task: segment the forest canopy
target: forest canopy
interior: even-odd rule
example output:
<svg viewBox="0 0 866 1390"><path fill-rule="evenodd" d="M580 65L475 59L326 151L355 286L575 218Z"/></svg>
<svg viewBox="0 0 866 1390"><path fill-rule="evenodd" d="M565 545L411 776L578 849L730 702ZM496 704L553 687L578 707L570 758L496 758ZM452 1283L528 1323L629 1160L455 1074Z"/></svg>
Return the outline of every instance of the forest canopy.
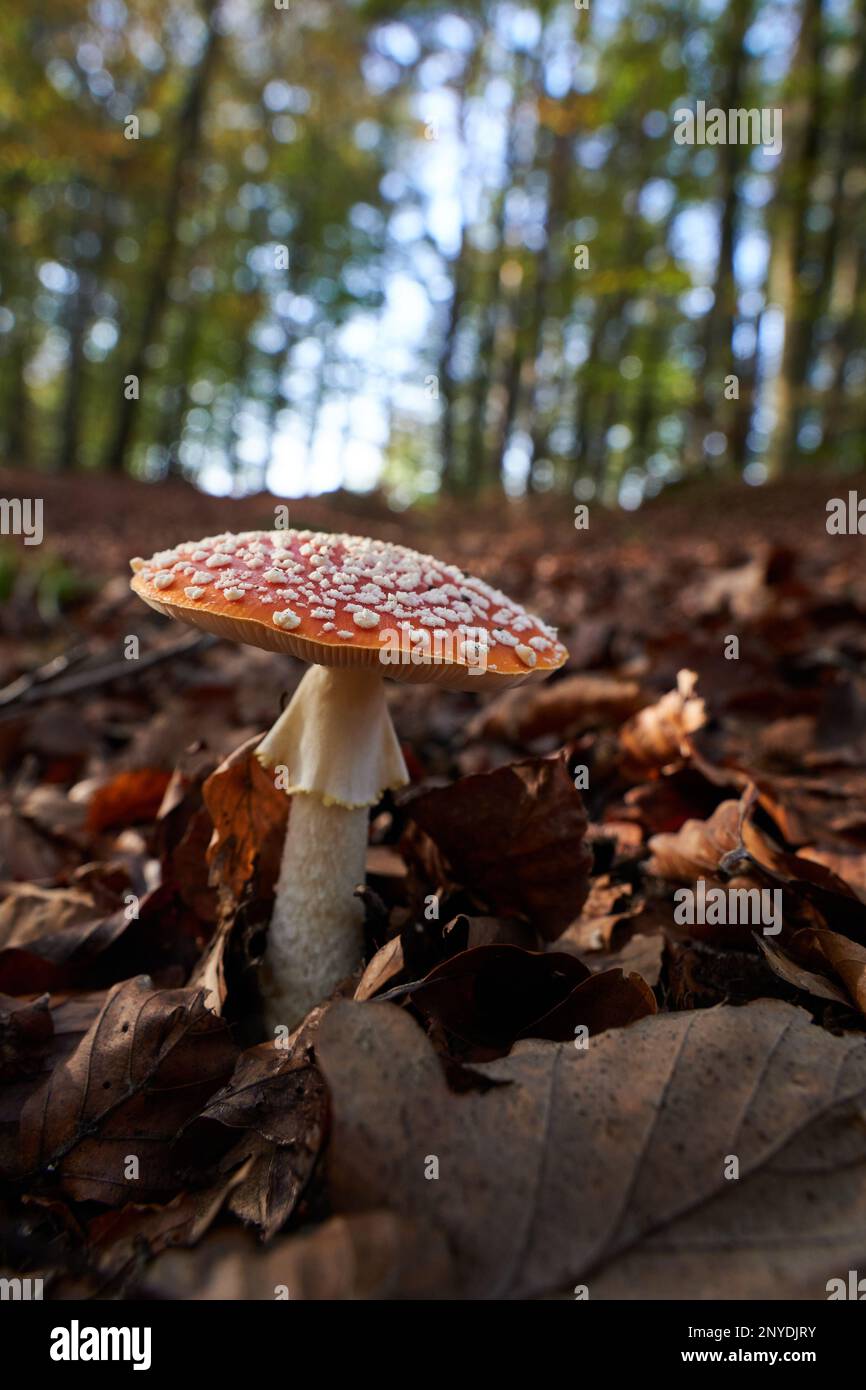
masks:
<svg viewBox="0 0 866 1390"><path fill-rule="evenodd" d="M211 492L269 490L282 495L380 486L398 507L435 496L556 491L631 507L680 477L723 470L755 484L793 469L858 467L866 433L866 14L857 0L617 0L437 3L216 0L91 0L7 0L0 44L0 461L23 468L189 478ZM712 141L706 121L712 110L779 118L771 141L744 119L757 141ZM704 110L704 142L681 139L683 116Z"/></svg>

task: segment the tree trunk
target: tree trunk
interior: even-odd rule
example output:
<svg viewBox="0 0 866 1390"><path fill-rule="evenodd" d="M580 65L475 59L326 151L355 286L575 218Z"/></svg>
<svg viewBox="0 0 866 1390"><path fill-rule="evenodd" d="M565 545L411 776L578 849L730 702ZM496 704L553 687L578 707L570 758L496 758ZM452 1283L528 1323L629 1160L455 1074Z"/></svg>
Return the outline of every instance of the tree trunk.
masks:
<svg viewBox="0 0 866 1390"><path fill-rule="evenodd" d="M208 32L200 61L192 74L177 126L173 158L167 181L167 196L159 218L164 233L153 264L145 296L144 308L133 347L124 369L123 378L136 376L141 392L148 348L157 336L165 308L168 286L177 253L180 215L188 172L196 159L201 138L202 120L220 36L212 20L217 0L204 0ZM128 398L121 381L118 385L118 406L115 424L104 461L107 470L118 474L124 470L132 440L139 401Z"/></svg>
<svg viewBox="0 0 866 1390"><path fill-rule="evenodd" d="M788 211L788 225L783 229L778 270L779 303L784 315L784 344L780 368L773 388L774 424L768 455L768 471L772 477L784 473L794 460L803 405L809 354L811 316L814 311L813 297L804 286L802 275L809 241L807 218L811 202L811 187L816 171L822 128L822 87L823 31L822 0L804 0L801 28L791 74L791 85L804 91L801 112L794 117L795 130L785 147L789 153L781 172L781 217Z"/></svg>
<svg viewBox="0 0 866 1390"><path fill-rule="evenodd" d="M542 409L540 395L541 372L540 365L544 347L544 326L547 315L551 282L555 279L562 252L564 214L568 203L569 172L571 159L571 133L558 132L553 139L548 166L548 190L544 229L544 251L538 262L532 318L532 343L533 365L530 412L531 449L528 491L536 491L536 472L538 464L547 452L549 421Z"/></svg>
<svg viewBox="0 0 866 1390"><path fill-rule="evenodd" d="M706 464L702 441L714 426L730 437L729 404L723 394L723 377L733 372L732 341L736 318L737 291L734 270L734 257L739 219L739 178L745 162L744 146L734 143L719 145L721 218L719 224L719 246L713 285L713 304L704 321L701 345L703 359L686 450L687 466L694 468ZM754 0L733 0L728 9L727 27L720 43L719 65L726 74L718 105L725 111L742 108L748 62L745 39L753 17Z"/></svg>

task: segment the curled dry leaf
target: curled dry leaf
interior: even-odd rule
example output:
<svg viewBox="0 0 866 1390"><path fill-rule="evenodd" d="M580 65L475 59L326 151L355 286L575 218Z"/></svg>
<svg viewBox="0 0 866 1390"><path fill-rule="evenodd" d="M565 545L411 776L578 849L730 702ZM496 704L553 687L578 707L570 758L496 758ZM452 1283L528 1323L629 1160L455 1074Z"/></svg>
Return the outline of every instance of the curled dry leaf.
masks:
<svg viewBox="0 0 866 1390"><path fill-rule="evenodd" d="M211 752L195 745L186 752L172 775L157 816L158 840L163 882L175 884L184 901L202 921L213 922L217 919L218 897L216 889L210 884L206 852L213 832L213 821L203 804L202 791L203 783L216 769L216 760Z"/></svg>
<svg viewBox="0 0 866 1390"><path fill-rule="evenodd" d="M696 694L697 673L684 669L678 673L676 690L669 692L653 705L640 711L624 725L620 732L620 740L624 751L632 761L644 767L659 768L689 755L689 737L703 727L706 721L705 701Z"/></svg>
<svg viewBox="0 0 866 1390"><path fill-rule="evenodd" d="M866 1050L860 1036L837 1037L814 1027L808 1012L770 999L754 1004L648 1017L630 1028L608 1030L584 1052L570 1044L535 1041L518 1044L511 1056L476 1067L494 1086L457 1095L449 1091L433 1047L406 1013L389 1005L342 1003L331 1007L321 1025L316 1051L332 1096L332 1136L328 1158L328 1187L335 1211L356 1213L390 1210L428 1231L433 1255L444 1232L455 1261L441 1292L467 1298L543 1298L588 1282L591 1297L607 1288L664 1289L666 1297L826 1297L826 1279L861 1256L866 1240L866 1130L861 1122L866 1095ZM423 1172L431 1154L450 1181L426 1182ZM737 1156L739 1181L729 1180L729 1156ZM453 1177L471 1200L454 1201Z"/></svg>
<svg viewBox="0 0 866 1390"><path fill-rule="evenodd" d="M382 990L395 984L402 974L404 969L403 952L401 938L397 936L386 942L379 950L367 966L356 989L354 998L359 1001L370 999Z"/></svg>
<svg viewBox="0 0 866 1390"><path fill-rule="evenodd" d="M223 1207L229 1194L245 1180L252 1165L251 1160L200 1192L182 1192L165 1204L129 1204L117 1210L100 1214L89 1223L87 1235L88 1256L93 1267L103 1278L127 1275L139 1264L166 1249L193 1245L201 1239Z"/></svg>
<svg viewBox="0 0 866 1390"><path fill-rule="evenodd" d="M407 835L403 852L431 882L447 881L462 885L477 901L499 915L524 915L547 940L555 940L578 914L587 893L591 855L584 842L587 820L582 801L561 758L526 761L462 779L448 786L423 793L408 804L408 818L432 843L433 849Z"/></svg>
<svg viewBox="0 0 866 1390"><path fill-rule="evenodd" d="M766 873L780 882L814 887L819 893L836 896L849 901L856 908L857 896L852 888L830 868L815 860L785 851L764 831L755 823L754 816L758 800L754 791L748 790L741 799L741 812L740 831L741 847L728 852L720 863L725 870L732 858L737 868L748 859Z"/></svg>
<svg viewBox="0 0 866 1390"><path fill-rule="evenodd" d="M622 943L644 906L643 900L634 898L632 885L615 882L610 875L603 874L591 879L589 892L579 919L570 925L558 942L559 947L578 953L611 950Z"/></svg>
<svg viewBox="0 0 866 1390"><path fill-rule="evenodd" d="M821 928L828 927L866 944L866 906L854 890L830 868L819 862L784 850L754 822L757 794L750 790L744 794L741 804L740 846L724 856L719 865L723 872L753 874L757 871L783 890L786 922L796 925Z"/></svg>
<svg viewBox="0 0 866 1390"><path fill-rule="evenodd" d="M764 883L763 876L748 872L755 867L746 855L739 866L740 872L733 878L721 869L727 857L742 853L742 832L743 807L741 801L726 801L721 803L706 821L690 819L677 832L654 835L649 842L651 857L646 866L647 874L669 882L695 885L698 880L705 880L708 891L722 888L751 889ZM752 947L752 925L748 921L735 923L693 922L687 928L689 936L735 948ZM672 917L671 927L677 926Z"/></svg>
<svg viewBox="0 0 866 1390"><path fill-rule="evenodd" d="M790 953L790 946L786 949L770 939L756 935L756 941L768 965L780 979L809 995L844 1005L848 1004L848 997L844 989L833 983L824 975L808 969L796 962Z"/></svg>
<svg viewBox="0 0 866 1390"><path fill-rule="evenodd" d="M688 821L677 833L654 836L649 842L652 856L646 867L649 874L675 882L691 882L704 878L734 886L776 887L782 890L785 926L831 927L866 943L866 906L849 885L823 863L784 850L754 821L759 799L754 788L748 788L738 802L724 801L707 821ZM744 940L742 932L735 936L725 929L725 935L741 944Z"/></svg>
<svg viewBox="0 0 866 1390"><path fill-rule="evenodd" d="M827 930L805 930L798 931L786 946L788 957L811 970L817 970L830 977L830 981L839 981L861 1014L866 1015L866 947L839 933Z"/></svg>
<svg viewBox="0 0 866 1390"><path fill-rule="evenodd" d="M213 1096L201 1113L200 1122L211 1121L239 1134L235 1143L222 1159L219 1167L226 1174L243 1165L243 1177L234 1185L227 1205L238 1217L259 1227L266 1238L272 1236L292 1214L316 1163L323 1136L326 1107L325 1084L305 1048L298 1045L291 1051L264 1042L242 1054L227 1085Z"/></svg>
<svg viewBox="0 0 866 1390"><path fill-rule="evenodd" d="M852 888L862 901L866 902L866 853L829 851L817 846L806 846L798 851L799 857L821 864L830 870Z"/></svg>
<svg viewBox="0 0 866 1390"><path fill-rule="evenodd" d="M169 882L175 882L184 902L203 922L214 923L218 916L218 893L210 882L207 855L214 827L209 813L203 806L192 815L184 833L168 858L165 867L166 876Z"/></svg>
<svg viewBox="0 0 866 1390"><path fill-rule="evenodd" d="M657 834L648 841L651 856L646 866L647 873L672 882L689 882L701 877L716 877L722 857L740 845L741 806L739 801L729 800L721 803L707 820L689 819L677 832Z"/></svg>
<svg viewBox="0 0 866 1390"><path fill-rule="evenodd" d="M777 825L788 844L799 847L816 841L843 853L861 850L866 840L866 770L835 769L822 775L775 776L762 770L754 772L752 778L757 786L761 803ZM745 783L750 780L743 772L728 772Z"/></svg>
<svg viewBox="0 0 866 1390"><path fill-rule="evenodd" d="M591 1040L608 1029L625 1027L656 1012L657 1007L652 988L640 974L631 971L627 976L621 968L614 967L595 973L572 990L570 995L523 1031L520 1036L524 1038L548 1038L554 1041L573 1038L579 1028L586 1030L585 1038Z"/></svg>
<svg viewBox="0 0 866 1390"><path fill-rule="evenodd" d="M353 997L360 1001L372 998L387 988L393 988L411 978L411 974L424 975L432 968L427 948L435 952L434 961L450 959L471 948L499 944L521 946L528 950L538 949L538 937L527 924L515 918L500 918L460 914L444 925L435 937L429 932L425 933L423 950L418 951L417 932L435 924L425 922L422 926L412 918L407 921L400 935L389 940L379 949L367 967Z"/></svg>
<svg viewBox="0 0 866 1390"><path fill-rule="evenodd" d="M275 787L273 777L262 768L253 753L262 738L258 734L231 754L203 784L203 798L215 826L207 857L215 880L239 902L255 877L260 895L271 896L278 873L289 813L289 799Z"/></svg>

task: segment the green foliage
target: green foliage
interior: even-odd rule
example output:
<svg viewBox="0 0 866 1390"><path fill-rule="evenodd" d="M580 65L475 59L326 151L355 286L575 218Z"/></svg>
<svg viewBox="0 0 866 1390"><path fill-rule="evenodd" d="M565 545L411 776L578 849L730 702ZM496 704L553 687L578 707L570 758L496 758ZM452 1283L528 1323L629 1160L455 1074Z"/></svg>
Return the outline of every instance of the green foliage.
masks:
<svg viewBox="0 0 866 1390"><path fill-rule="evenodd" d="M689 0L649 0L639 7L554 0L523 9L505 1L368 0L330 9L313 0L276 5L97 0L85 9L71 0L8 0L0 42L0 448L4 462L38 468L126 469L145 479L180 473L211 487L302 489L383 484L400 504L429 497L431 476L452 492L562 488L633 497L705 468L768 470L861 457L864 440L863 324L866 305L866 64L863 14L811 0L734 0L726 7ZM756 148L679 146L672 135L677 108L736 102L784 112L784 147L777 161ZM737 402L722 390L731 372L742 380ZM586 245L589 266L576 269L576 246Z"/></svg>
<svg viewBox="0 0 866 1390"><path fill-rule="evenodd" d="M34 553L5 542L0 545L0 602L5 603L11 600L17 592L23 590L33 595L37 609L45 622L49 624L56 621L58 614L96 592L98 585L94 580L75 571L62 558L40 547Z"/></svg>

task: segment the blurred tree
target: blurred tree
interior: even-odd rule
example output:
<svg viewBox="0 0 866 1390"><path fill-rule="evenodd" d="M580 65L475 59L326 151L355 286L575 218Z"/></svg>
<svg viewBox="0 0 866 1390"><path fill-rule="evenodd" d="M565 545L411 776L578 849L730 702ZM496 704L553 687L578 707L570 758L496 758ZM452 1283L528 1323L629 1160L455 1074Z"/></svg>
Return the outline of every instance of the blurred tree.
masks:
<svg viewBox="0 0 866 1390"><path fill-rule="evenodd" d="M193 67L173 131L165 187L165 197L157 219L157 247L147 274L140 321L133 331L131 348L123 370L123 385L132 380L140 384L145 376L147 352L158 336L180 239L180 222L185 193L192 200L195 164L198 156L207 98L220 40L215 18L217 0L202 0L205 33L198 60ZM116 419L105 457L107 471L119 472L125 468L140 396L132 390L117 389Z"/></svg>
<svg viewBox="0 0 866 1390"><path fill-rule="evenodd" d="M812 262L815 239L809 220L826 113L823 88L825 41L822 0L803 0L799 35L789 77L789 117L783 162L780 175L777 213L780 223L777 244L777 301L784 317L784 347L773 393L774 426L766 462L771 476L781 474L796 461L799 429L805 407L811 324L816 308L815 297L818 287Z"/></svg>
<svg viewBox="0 0 866 1390"><path fill-rule="evenodd" d="M215 489L369 487L382 477L401 505L436 488L463 497L553 489L631 505L663 485L708 467L779 471L798 461L856 466L864 445L866 270L866 23L861 0L647 0L638 8L597 0L584 10L565 0L522 6L503 0L357 0L333 14L314 0L294 0L286 10L245 0L44 2L37 16L25 0L8 0L0 44L0 449L19 466L187 476ZM674 140L675 112L700 102L728 109L784 108L782 157L739 143L683 145Z"/></svg>

